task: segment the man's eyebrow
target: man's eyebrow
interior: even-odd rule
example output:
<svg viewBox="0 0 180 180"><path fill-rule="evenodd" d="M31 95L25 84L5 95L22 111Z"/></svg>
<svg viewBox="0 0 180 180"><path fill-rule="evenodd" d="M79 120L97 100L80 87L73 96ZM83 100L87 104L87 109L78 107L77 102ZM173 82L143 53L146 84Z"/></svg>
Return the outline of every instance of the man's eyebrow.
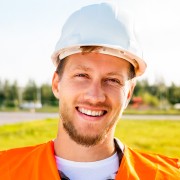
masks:
<svg viewBox="0 0 180 180"><path fill-rule="evenodd" d="M78 70L91 71L91 68L88 67L84 65L78 65L71 68L74 70Z"/></svg>
<svg viewBox="0 0 180 180"><path fill-rule="evenodd" d="M111 72L107 73L107 75L112 76L119 76L123 78L124 76L119 72Z"/></svg>

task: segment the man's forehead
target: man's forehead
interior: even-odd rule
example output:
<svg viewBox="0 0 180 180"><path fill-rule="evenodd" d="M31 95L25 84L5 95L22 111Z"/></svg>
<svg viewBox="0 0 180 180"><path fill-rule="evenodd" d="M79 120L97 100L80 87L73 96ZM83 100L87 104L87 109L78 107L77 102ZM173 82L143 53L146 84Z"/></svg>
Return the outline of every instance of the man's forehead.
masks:
<svg viewBox="0 0 180 180"><path fill-rule="evenodd" d="M123 68L119 68L116 66L112 66L108 64L105 64L104 62L104 66L98 66L99 64L96 65L94 69L94 66L89 64L90 63L86 63L86 62L82 64L81 62L78 62L72 59L68 62L67 69L70 71L81 71L85 72L94 73L95 70L96 73L94 74L102 73L103 71L104 75L113 76L115 76L124 77L124 73L128 71L129 69L129 67L125 68L121 67ZM92 62L91 64L93 64Z"/></svg>

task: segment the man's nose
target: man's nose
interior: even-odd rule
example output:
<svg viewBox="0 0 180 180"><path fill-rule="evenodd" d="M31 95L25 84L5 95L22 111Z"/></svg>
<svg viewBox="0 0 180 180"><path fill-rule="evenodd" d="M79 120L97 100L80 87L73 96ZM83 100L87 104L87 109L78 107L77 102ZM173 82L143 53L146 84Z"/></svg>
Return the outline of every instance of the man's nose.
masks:
<svg viewBox="0 0 180 180"><path fill-rule="evenodd" d="M92 104L101 103L99 102L104 102L106 100L106 96L102 86L100 82L94 82L90 83L84 95L84 100L86 100L92 103Z"/></svg>

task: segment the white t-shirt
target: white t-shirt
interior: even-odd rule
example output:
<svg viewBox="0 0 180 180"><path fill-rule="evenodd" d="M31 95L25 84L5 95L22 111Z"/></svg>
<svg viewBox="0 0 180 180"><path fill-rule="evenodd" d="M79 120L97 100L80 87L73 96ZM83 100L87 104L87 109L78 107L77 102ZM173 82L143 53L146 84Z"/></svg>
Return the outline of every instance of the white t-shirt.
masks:
<svg viewBox="0 0 180 180"><path fill-rule="evenodd" d="M57 166L59 171L60 171L61 175L68 177L71 180L114 180L119 167L119 159L117 153L116 153L110 157L103 160L92 162L77 162L63 159L56 156L55 157Z"/></svg>

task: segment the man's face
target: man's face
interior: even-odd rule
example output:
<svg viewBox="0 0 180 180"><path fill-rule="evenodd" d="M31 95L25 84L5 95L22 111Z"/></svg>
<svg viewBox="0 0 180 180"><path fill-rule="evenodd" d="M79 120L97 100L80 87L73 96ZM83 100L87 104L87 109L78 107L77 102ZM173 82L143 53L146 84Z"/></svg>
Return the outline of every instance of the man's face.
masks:
<svg viewBox="0 0 180 180"><path fill-rule="evenodd" d="M60 110L61 122L66 133L76 142L83 145L87 146L91 146L96 144L102 140L109 135L110 136L114 135L114 130L119 117L120 117L130 98L131 94L133 90L133 86L129 80L128 82L129 67L129 63L113 56L95 53L81 54L80 53L69 56L66 63L64 71L60 78L56 73L53 80L53 91L55 95L59 100Z"/></svg>

